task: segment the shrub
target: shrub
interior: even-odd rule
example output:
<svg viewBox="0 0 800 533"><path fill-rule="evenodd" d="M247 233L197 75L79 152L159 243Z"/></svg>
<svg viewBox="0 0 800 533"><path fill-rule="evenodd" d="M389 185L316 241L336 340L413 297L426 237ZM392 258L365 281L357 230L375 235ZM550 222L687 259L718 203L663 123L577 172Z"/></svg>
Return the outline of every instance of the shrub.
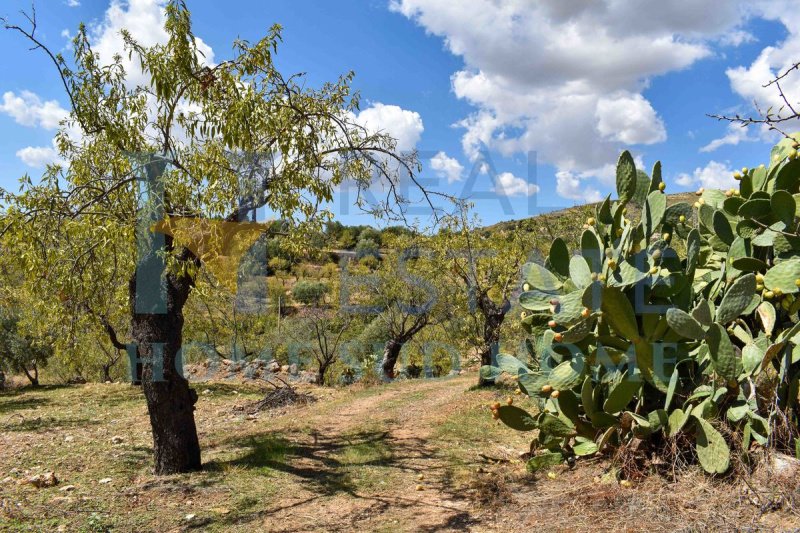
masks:
<svg viewBox="0 0 800 533"><path fill-rule="evenodd" d="M731 445L722 434L738 435L731 440L747 455L753 441L789 451L798 435L798 388L800 377L800 297L800 236L797 229L800 198L800 166L795 139L784 139L773 149L770 164L736 173L740 188L727 191L699 190L696 204L678 203L668 207L658 162L649 180L640 180L629 152L623 152L617 166L617 202L606 198L584 225L580 254L571 254L563 240L556 238L543 265L527 263L520 298L523 328L533 337L526 342L532 362L530 367L510 355L498 355L498 367L484 366L480 372L489 378L507 372L517 377L520 390L532 398L540 410L535 416L513 405L493 405L493 416L521 431L540 430L533 446L545 451L529 460L530 470L562 461L569 456L584 456L626 446L631 440L693 442L700 466L712 474L729 470ZM638 223L627 219L626 203L637 195L646 197Z"/></svg>
<svg viewBox="0 0 800 533"><path fill-rule="evenodd" d="M329 292L330 288L328 283L303 280L300 281L293 287L292 292L293 298L297 301L306 305L318 305L324 296Z"/></svg>
<svg viewBox="0 0 800 533"><path fill-rule="evenodd" d="M356 258L360 260L368 256L372 256L379 260L380 255L378 243L374 240L369 238L365 239L361 238L355 248Z"/></svg>

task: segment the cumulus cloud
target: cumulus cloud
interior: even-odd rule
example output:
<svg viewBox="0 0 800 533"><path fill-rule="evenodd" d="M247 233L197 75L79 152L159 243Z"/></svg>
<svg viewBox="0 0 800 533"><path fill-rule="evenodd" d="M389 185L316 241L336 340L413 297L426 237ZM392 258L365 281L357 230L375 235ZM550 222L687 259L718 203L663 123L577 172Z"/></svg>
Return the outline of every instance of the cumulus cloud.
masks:
<svg viewBox="0 0 800 533"><path fill-rule="evenodd" d="M711 152L725 145L737 145L741 142L751 142L759 140L758 138L748 136L748 128L745 128L738 124L732 123L728 125L726 136L721 137L713 140L706 145L700 148L700 152Z"/></svg>
<svg viewBox="0 0 800 533"><path fill-rule="evenodd" d="M667 137L666 129L650 103L640 94L623 93L612 97L603 97L598 100L596 108L597 129L602 137L630 145L637 144L652 144L665 141Z"/></svg>
<svg viewBox="0 0 800 533"><path fill-rule="evenodd" d="M697 167L692 174L681 173L676 180L679 185L687 187L698 186L715 189L727 189L737 186L737 182L733 177L734 170L726 164L712 160L704 167Z"/></svg>
<svg viewBox="0 0 800 533"><path fill-rule="evenodd" d="M448 184L463 180L462 179L464 168L455 158L450 157L443 151L439 151L430 161L431 167L440 178L446 178Z"/></svg>
<svg viewBox="0 0 800 533"><path fill-rule="evenodd" d="M411 151L415 148L420 139L424 129L422 118L417 112L407 110L395 105L388 105L378 102L360 111L355 117L355 121L372 133L387 133L397 140L396 149L401 152Z"/></svg>
<svg viewBox="0 0 800 533"><path fill-rule="evenodd" d="M66 5L69 7L79 7L81 4L79 0L66 0Z"/></svg>
<svg viewBox="0 0 800 533"><path fill-rule="evenodd" d="M711 44L736 31L744 16L739 2L719 2L712 0L624 0L587 2L580 0L542 0L534 3L522 0L475 0L471 2L453 2L446 0L391 0L390 8L417 22L430 33L442 37L449 51L463 58L466 67L451 76L454 95L474 105L476 111L459 123L466 130L461 141L466 154L475 159L484 146L505 155L536 151L539 161L556 166L560 174L559 193L569 197L595 197L596 190L580 182L595 177L607 165L614 162L622 145L652 144L666 140L666 126L643 94L650 78L685 68L712 54ZM746 36L741 35L728 44L744 43Z"/></svg>
<svg viewBox="0 0 800 533"><path fill-rule="evenodd" d="M565 198L590 203L600 201L602 197L601 193L596 189L588 185L582 177L568 171L558 171L556 174L556 192L561 196Z"/></svg>
<svg viewBox="0 0 800 533"><path fill-rule="evenodd" d="M142 46L152 46L158 44L165 44L168 40L168 34L164 28L166 0L112 0L101 22L91 27L91 39L93 51L97 53L102 63L109 65L118 54L128 76L128 82L132 85L148 83L136 61L128 58L120 32L126 29ZM209 65L214 65L214 51L201 38L195 37L197 47L202 56L201 61Z"/></svg>
<svg viewBox="0 0 800 533"><path fill-rule="evenodd" d="M22 91L18 94L9 91L4 93L0 107L0 111L10 116L19 124L30 127L39 127L50 130L57 128L62 120L67 117L68 113L56 100L44 101L37 95L29 91Z"/></svg>
<svg viewBox="0 0 800 533"><path fill-rule="evenodd" d="M539 192L539 188L536 184L531 184L522 178L516 176L509 172L505 172L498 174L495 178L495 184L493 190L496 194L503 196L531 196Z"/></svg>
<svg viewBox="0 0 800 533"><path fill-rule="evenodd" d="M35 147L29 146L17 151L15 155L26 165L35 168L42 168L49 164L59 163L60 161L58 151L53 147Z"/></svg>

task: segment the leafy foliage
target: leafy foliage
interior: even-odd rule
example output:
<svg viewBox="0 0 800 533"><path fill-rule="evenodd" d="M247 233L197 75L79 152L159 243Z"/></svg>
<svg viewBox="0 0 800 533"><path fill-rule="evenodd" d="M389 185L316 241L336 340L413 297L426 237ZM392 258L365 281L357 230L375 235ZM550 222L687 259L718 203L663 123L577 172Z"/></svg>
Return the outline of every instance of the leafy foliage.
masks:
<svg viewBox="0 0 800 533"><path fill-rule="evenodd" d="M524 309L522 325L530 335L530 365L504 355L498 367L482 367L482 375L514 374L522 392L533 398L540 411L536 417L496 407L495 416L518 430L522 420L533 420L539 432L533 444L558 454L588 455L624 445L634 438L657 440L683 435L695 443L699 464L710 473L724 473L730 466L730 444L717 428L724 423L741 436L741 452L746 453L753 442L789 449L798 435L798 390L800 382L800 298L794 298L800 287L800 171L796 163L798 142L792 138L781 141L773 150L770 165L735 173L741 187L727 191L700 190L694 206L684 203L666 207L658 162L652 179L643 179L627 151L621 155L617 170L618 202L607 197L586 222L579 252L570 254L557 238L544 264L526 264L525 285L518 301ZM639 221L627 219L626 205L632 198L645 198ZM549 464L536 456L530 465Z"/></svg>

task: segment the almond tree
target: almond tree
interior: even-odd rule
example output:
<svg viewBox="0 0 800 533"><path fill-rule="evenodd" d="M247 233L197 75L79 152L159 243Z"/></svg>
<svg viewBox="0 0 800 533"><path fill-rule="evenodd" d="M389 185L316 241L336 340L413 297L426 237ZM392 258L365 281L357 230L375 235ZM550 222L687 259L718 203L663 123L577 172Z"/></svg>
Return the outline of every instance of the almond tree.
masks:
<svg viewBox="0 0 800 533"><path fill-rule="evenodd" d="M458 311L457 315L464 317L462 333L470 344L476 348L482 365L491 365L500 343L501 329L507 314L511 308L510 298L518 286L521 275L520 270L526 258L523 242L523 233L511 231L492 231L480 230L477 218L470 218L469 206L462 204L453 214L443 219L441 231L434 237L429 239L426 244L433 252L432 260L441 267L441 276L459 288L449 298ZM488 384L487 380L481 377L480 385Z"/></svg>
<svg viewBox="0 0 800 533"><path fill-rule="evenodd" d="M2 203L7 206L0 234L26 268L26 283L38 294L41 311L52 316L67 312L96 315L116 348L124 347L141 365L141 379L154 437L155 473L166 474L201 469L202 462L193 412L197 397L179 368L185 306L199 270L214 252L198 253L169 235L151 233L152 226L166 218L192 217L239 222L263 206L291 224L290 236L299 245L306 230L319 229L331 216L319 206L332 200L335 188L348 179L360 188L379 178L389 193L381 208L402 200L396 192L399 172L411 175L416 169L416 155L395 155L395 140L384 134L370 134L353 121L359 98L350 90L351 73L318 89L308 88L301 76L284 77L273 64L282 30L276 25L259 42L235 41L232 58L214 65L205 60L191 31L190 14L182 1L174 0L166 4L167 43L145 47L127 32L122 32L126 52L141 75L133 76L123 68L122 57L101 58L92 50L85 26L80 27L72 43L74 58L70 61L46 48L36 33L35 12L29 18L30 28L4 22L52 59L70 103L70 114L56 140L63 164L50 166L39 184L25 178L20 194L2 193ZM129 332L118 332L103 316L123 309L130 316Z"/></svg>

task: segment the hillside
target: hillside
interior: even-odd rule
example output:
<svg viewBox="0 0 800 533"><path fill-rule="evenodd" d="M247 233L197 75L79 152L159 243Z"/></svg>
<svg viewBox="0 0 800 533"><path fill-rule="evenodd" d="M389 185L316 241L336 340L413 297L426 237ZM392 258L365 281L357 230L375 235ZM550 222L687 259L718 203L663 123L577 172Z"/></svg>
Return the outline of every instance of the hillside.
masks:
<svg viewBox="0 0 800 533"><path fill-rule="evenodd" d="M652 476L628 489L617 484L608 459L584 460L577 468L558 467L536 475L526 473L520 455L527 450L527 437L492 421L486 405L505 397L504 391L472 390L474 373L450 379L402 381L383 386L345 389L305 388L318 402L250 415L244 407L263 397L255 386L214 383L200 384L197 417L205 472L156 478L151 473L152 444L141 390L124 384L91 384L9 392L0 397L0 530L27 531L379 531L528 531L545 525L550 530L656 531L726 529L751 526L756 529L786 529L800 520L794 506L796 480L764 483L755 495L744 481L712 480L695 469L678 471L672 483L668 477ZM49 471L56 473L57 486L37 488L24 480Z"/></svg>

